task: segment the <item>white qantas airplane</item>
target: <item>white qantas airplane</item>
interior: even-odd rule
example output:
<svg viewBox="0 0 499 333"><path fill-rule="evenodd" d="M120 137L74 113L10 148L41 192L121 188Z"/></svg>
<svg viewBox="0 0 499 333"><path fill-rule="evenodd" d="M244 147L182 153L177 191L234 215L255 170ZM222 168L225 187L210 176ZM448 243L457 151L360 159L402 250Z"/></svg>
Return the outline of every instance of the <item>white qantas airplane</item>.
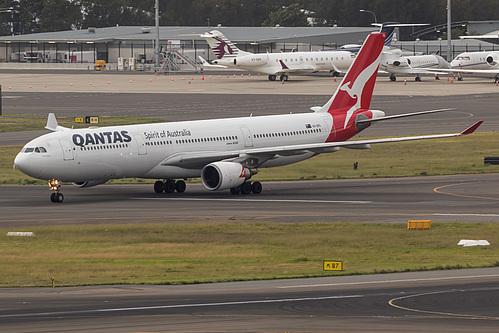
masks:
<svg viewBox="0 0 499 333"><path fill-rule="evenodd" d="M204 187L211 191L229 189L234 194L261 193L262 183L248 181L260 168L275 167L302 161L318 154L338 151L341 147L355 149L368 149L370 144L423 139L454 137L472 133L480 125L481 120L461 133L367 140L347 141L374 122L419 114L443 111L436 110L390 116L385 116L384 112L369 109L385 35L381 33L373 33L367 38L354 63L346 74L335 93L325 105L311 108L314 112L307 113L180 122L147 124L80 129L69 129L58 125L54 114L49 114L46 128L54 132L36 138L25 145L14 161L15 167L31 177L48 180L52 191L51 202L62 202L64 198L60 190L60 182L71 182L77 187L88 187L104 183L110 179L137 177L159 179L154 185L155 192L184 192L186 185L182 178L201 177Z"/></svg>
<svg viewBox="0 0 499 333"><path fill-rule="evenodd" d="M287 81L290 73L310 73L327 70L336 73L347 71L353 61L355 54L344 50L338 50L329 52L323 51L292 52L272 53L252 53L243 51L239 49L218 30L214 30L201 35L207 42L218 59L211 61L212 66L247 70L260 72L268 75L269 81L275 81L279 74L281 81ZM206 59L200 58L204 66L207 64Z"/></svg>

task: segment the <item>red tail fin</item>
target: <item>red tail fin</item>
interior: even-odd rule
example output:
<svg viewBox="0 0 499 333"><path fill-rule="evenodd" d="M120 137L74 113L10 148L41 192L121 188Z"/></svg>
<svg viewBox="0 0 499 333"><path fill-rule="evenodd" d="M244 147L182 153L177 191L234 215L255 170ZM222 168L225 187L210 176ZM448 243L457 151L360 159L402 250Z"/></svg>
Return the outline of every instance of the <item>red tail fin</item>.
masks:
<svg viewBox="0 0 499 333"><path fill-rule="evenodd" d="M349 69L332 98L317 112L329 112L333 117L334 127L336 131L345 130L350 127L354 127L354 123L355 117L352 117L357 110L368 110L370 105L378 69L381 52L383 48L386 35L385 33L372 33L367 38L359 52L354 62ZM351 137L356 134L346 130L345 136ZM336 134L332 133L328 141L333 141ZM345 139L342 134L342 139Z"/></svg>

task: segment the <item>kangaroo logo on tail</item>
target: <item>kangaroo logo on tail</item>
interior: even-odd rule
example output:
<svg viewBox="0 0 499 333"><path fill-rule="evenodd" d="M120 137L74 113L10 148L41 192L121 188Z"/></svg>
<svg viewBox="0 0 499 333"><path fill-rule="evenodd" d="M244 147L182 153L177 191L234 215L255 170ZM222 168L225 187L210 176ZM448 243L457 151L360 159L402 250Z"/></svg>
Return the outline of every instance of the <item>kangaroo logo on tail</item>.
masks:
<svg viewBox="0 0 499 333"><path fill-rule="evenodd" d="M346 131L355 130L355 119L354 115L358 110L368 111L369 109L377 74L377 72L386 34L384 33L372 33L366 40L353 63L343 79L335 93L327 103L320 109L316 112L327 112L332 115L334 127L336 131ZM331 137L327 140L332 140L335 134L331 132ZM349 137L354 136L349 133Z"/></svg>

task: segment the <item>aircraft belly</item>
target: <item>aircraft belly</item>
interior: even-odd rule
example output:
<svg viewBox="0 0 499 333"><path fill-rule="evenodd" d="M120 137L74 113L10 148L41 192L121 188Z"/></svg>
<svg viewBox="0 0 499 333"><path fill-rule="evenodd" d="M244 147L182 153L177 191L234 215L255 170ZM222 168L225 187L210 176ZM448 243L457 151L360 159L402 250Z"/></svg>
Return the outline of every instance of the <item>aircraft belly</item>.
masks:
<svg viewBox="0 0 499 333"><path fill-rule="evenodd" d="M188 169L176 166L168 166L158 165L144 174L140 176L140 178L161 179L165 179L188 178L193 178L200 177L201 173L201 169Z"/></svg>
<svg viewBox="0 0 499 333"><path fill-rule="evenodd" d="M263 168L274 167L282 166L299 162L308 159L316 154L312 152L308 152L310 153L299 154L301 155L285 156L277 155L276 157L265 162L259 167Z"/></svg>

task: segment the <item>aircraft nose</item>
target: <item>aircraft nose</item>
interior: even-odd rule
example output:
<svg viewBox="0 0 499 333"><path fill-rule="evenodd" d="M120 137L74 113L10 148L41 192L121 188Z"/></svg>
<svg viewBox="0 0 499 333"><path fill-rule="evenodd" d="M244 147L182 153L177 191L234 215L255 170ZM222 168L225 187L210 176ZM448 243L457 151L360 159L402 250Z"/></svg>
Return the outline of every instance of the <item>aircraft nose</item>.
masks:
<svg viewBox="0 0 499 333"><path fill-rule="evenodd" d="M29 164L28 161L28 155L21 152L19 153L18 153L14 161L14 165L16 169L21 171L24 172L27 170Z"/></svg>

